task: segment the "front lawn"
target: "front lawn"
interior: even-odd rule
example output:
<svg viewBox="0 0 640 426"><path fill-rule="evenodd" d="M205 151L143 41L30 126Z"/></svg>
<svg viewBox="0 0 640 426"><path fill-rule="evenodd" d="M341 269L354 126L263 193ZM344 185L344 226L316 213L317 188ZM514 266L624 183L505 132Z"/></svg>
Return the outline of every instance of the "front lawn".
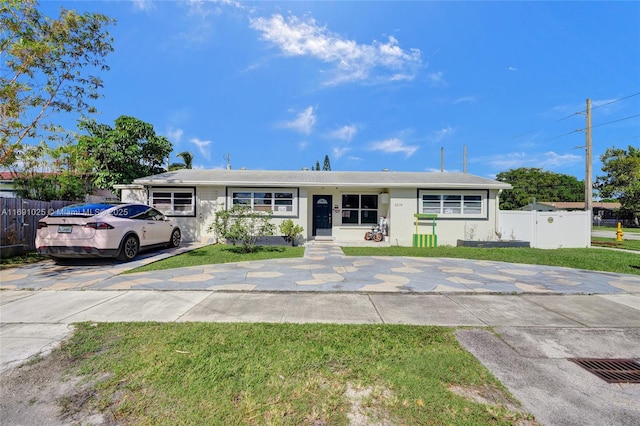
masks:
<svg viewBox="0 0 640 426"><path fill-rule="evenodd" d="M61 348L72 364L72 371L98 380L95 393L87 392L89 398L84 401L120 424L159 425L195 424L228 425L260 425L437 424L460 425L481 424L508 425L523 421L531 425L532 417L522 412L491 373L457 343L453 328L394 325L259 324L173 323L85 323L78 325L75 335ZM64 410L86 409L69 404Z"/></svg>
<svg viewBox="0 0 640 426"><path fill-rule="evenodd" d="M304 254L304 247L276 246L258 246L255 252L249 253L243 252L241 246L236 246L220 244L216 244L207 246L143 266L124 273L132 273L186 267L212 264L259 260L283 258L302 257Z"/></svg>
<svg viewBox="0 0 640 426"><path fill-rule="evenodd" d="M624 252L593 248L571 248L550 250L527 248L482 248L445 246L433 248L393 247L342 247L344 253L349 256L401 256L455 258L487 260L515 263L546 265L588 270L633 274L640 275L640 255L632 252Z"/></svg>
<svg viewBox="0 0 640 426"><path fill-rule="evenodd" d="M622 241L618 241L614 238L592 237L591 241L593 246L598 246L603 247L624 249L627 250L640 251L640 240L636 240L624 239L624 237Z"/></svg>
<svg viewBox="0 0 640 426"><path fill-rule="evenodd" d="M514 263L534 264L565 267L579 269L640 275L640 255L633 252L625 252L592 248L578 248L549 250L528 248L483 248L443 246L434 248L392 247L341 247L346 256L399 256L456 258L499 261ZM302 257L304 253L304 247L259 247L255 253L244 253L236 247L219 244L208 246L149 264L126 272L130 273L223 263L281 258ZM629 240L627 248L636 247L640 241Z"/></svg>

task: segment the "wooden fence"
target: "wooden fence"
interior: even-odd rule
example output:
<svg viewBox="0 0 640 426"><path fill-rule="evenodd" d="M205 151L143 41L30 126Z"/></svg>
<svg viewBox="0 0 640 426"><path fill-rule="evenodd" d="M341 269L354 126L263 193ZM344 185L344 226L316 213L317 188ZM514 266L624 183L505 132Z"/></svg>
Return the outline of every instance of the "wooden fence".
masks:
<svg viewBox="0 0 640 426"><path fill-rule="evenodd" d="M38 221L46 215L62 207L75 203L71 201L49 201L51 202L17 198L0 198L0 246L5 246L22 245L27 250L35 250L35 238Z"/></svg>

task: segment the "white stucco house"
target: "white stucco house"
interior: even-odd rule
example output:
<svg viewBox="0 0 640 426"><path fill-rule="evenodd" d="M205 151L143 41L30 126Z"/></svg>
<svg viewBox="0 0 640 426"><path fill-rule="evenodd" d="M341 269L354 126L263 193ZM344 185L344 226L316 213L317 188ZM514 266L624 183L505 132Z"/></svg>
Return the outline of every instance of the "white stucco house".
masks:
<svg viewBox="0 0 640 426"><path fill-rule="evenodd" d="M512 188L509 184L464 173L434 172L399 172L389 171L367 172L243 170L218 170L184 169L136 179L131 185L119 185L122 201L144 202L154 206L179 222L186 241L198 241L216 237L206 230L214 220L217 211L239 203L261 211L271 211L276 228L284 219L290 219L304 228L304 240L331 239L339 243L360 242L364 240L364 235L384 217L387 223L387 240L391 245L410 246L415 244L413 234L437 234L437 245L456 245L457 239L496 240L499 228L499 194L503 190Z"/></svg>

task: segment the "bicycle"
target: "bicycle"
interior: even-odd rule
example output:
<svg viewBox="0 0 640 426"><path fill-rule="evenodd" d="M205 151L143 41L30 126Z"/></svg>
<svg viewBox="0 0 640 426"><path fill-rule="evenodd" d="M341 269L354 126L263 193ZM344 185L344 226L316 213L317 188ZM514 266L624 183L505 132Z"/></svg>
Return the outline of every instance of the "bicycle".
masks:
<svg viewBox="0 0 640 426"><path fill-rule="evenodd" d="M367 231L364 238L368 241L372 240L376 242L380 242L384 239L384 235L380 228L376 226L377 227L372 227L371 231Z"/></svg>

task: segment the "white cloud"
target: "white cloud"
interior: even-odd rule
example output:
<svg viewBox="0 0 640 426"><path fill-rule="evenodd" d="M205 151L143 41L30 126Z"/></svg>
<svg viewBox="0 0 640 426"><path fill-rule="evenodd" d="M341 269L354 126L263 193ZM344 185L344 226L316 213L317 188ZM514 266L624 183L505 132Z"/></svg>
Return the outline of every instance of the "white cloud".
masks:
<svg viewBox="0 0 640 426"><path fill-rule="evenodd" d="M296 119L292 121L284 123L284 127L306 135L310 134L315 124L317 119L314 113L314 108L310 106L303 111L298 114Z"/></svg>
<svg viewBox="0 0 640 426"><path fill-rule="evenodd" d="M429 73L427 76L427 81L431 83L433 86L442 87L446 87L447 83L444 78L444 73L442 72L432 72L434 73Z"/></svg>
<svg viewBox="0 0 640 426"><path fill-rule="evenodd" d="M434 132L432 134L430 139L434 142L438 143L454 134L455 133L455 129L450 126L446 126L441 129Z"/></svg>
<svg viewBox="0 0 640 426"><path fill-rule="evenodd" d="M186 7L187 13L185 20L184 30L177 35L178 40L182 43L181 48L186 46L197 47L209 41L214 36L214 26L215 22L214 18L219 16L228 8L245 9L241 3L231 0L186 0L188 1L177 2Z"/></svg>
<svg viewBox="0 0 640 426"><path fill-rule="evenodd" d="M173 143L178 143L181 141L183 134L183 130L181 129L175 129L172 127L169 128L166 133L169 140Z"/></svg>
<svg viewBox="0 0 640 426"><path fill-rule="evenodd" d="M332 151L332 154L333 158L338 159L340 158L349 151L352 150L348 147L344 147L340 148L338 147L334 147Z"/></svg>
<svg viewBox="0 0 640 426"><path fill-rule="evenodd" d="M413 155L417 151L419 147L415 146L405 145L404 142L397 138L392 138L386 140L375 142L371 145L370 149L375 151L379 151L387 153L396 153L400 152L404 153L407 158Z"/></svg>
<svg viewBox="0 0 640 426"><path fill-rule="evenodd" d="M461 97L456 99L452 102L453 104L466 103L475 103L477 100L478 99L474 96L464 96L466 97Z"/></svg>
<svg viewBox="0 0 640 426"><path fill-rule="evenodd" d="M187 0L186 4L190 15L197 16L203 19L207 18L211 13L220 14L221 12L220 10L212 7L213 3L200 0Z"/></svg>
<svg viewBox="0 0 640 426"><path fill-rule="evenodd" d="M359 44L353 40L346 39L329 31L326 27L318 25L314 19L301 20L294 16L285 19L282 15L276 14L268 18L261 17L251 20L250 26L261 33L263 39L275 45L287 56L308 56L333 65L331 76L327 84L334 85L343 83L367 80L371 82L412 79L418 69L422 64L421 53L419 49L402 50L396 38L390 36L386 42L374 41L370 44Z"/></svg>
<svg viewBox="0 0 640 426"><path fill-rule="evenodd" d="M329 135L330 138L342 140L347 142L347 143L351 142L352 138L354 137L358 130L357 126L353 124L349 125L346 125L342 127L331 132Z"/></svg>
<svg viewBox="0 0 640 426"><path fill-rule="evenodd" d="M155 9L155 5L152 0L133 0L133 5L134 9L142 11L148 11L153 10Z"/></svg>
<svg viewBox="0 0 640 426"><path fill-rule="evenodd" d="M208 147L211 143L211 141L200 140L199 138L191 138L190 141L191 143L195 144L199 151L206 160L210 160L210 153L208 149L207 150Z"/></svg>
<svg viewBox="0 0 640 426"><path fill-rule="evenodd" d="M518 68L510 66L509 65L508 70L513 72L514 71L518 71Z"/></svg>

